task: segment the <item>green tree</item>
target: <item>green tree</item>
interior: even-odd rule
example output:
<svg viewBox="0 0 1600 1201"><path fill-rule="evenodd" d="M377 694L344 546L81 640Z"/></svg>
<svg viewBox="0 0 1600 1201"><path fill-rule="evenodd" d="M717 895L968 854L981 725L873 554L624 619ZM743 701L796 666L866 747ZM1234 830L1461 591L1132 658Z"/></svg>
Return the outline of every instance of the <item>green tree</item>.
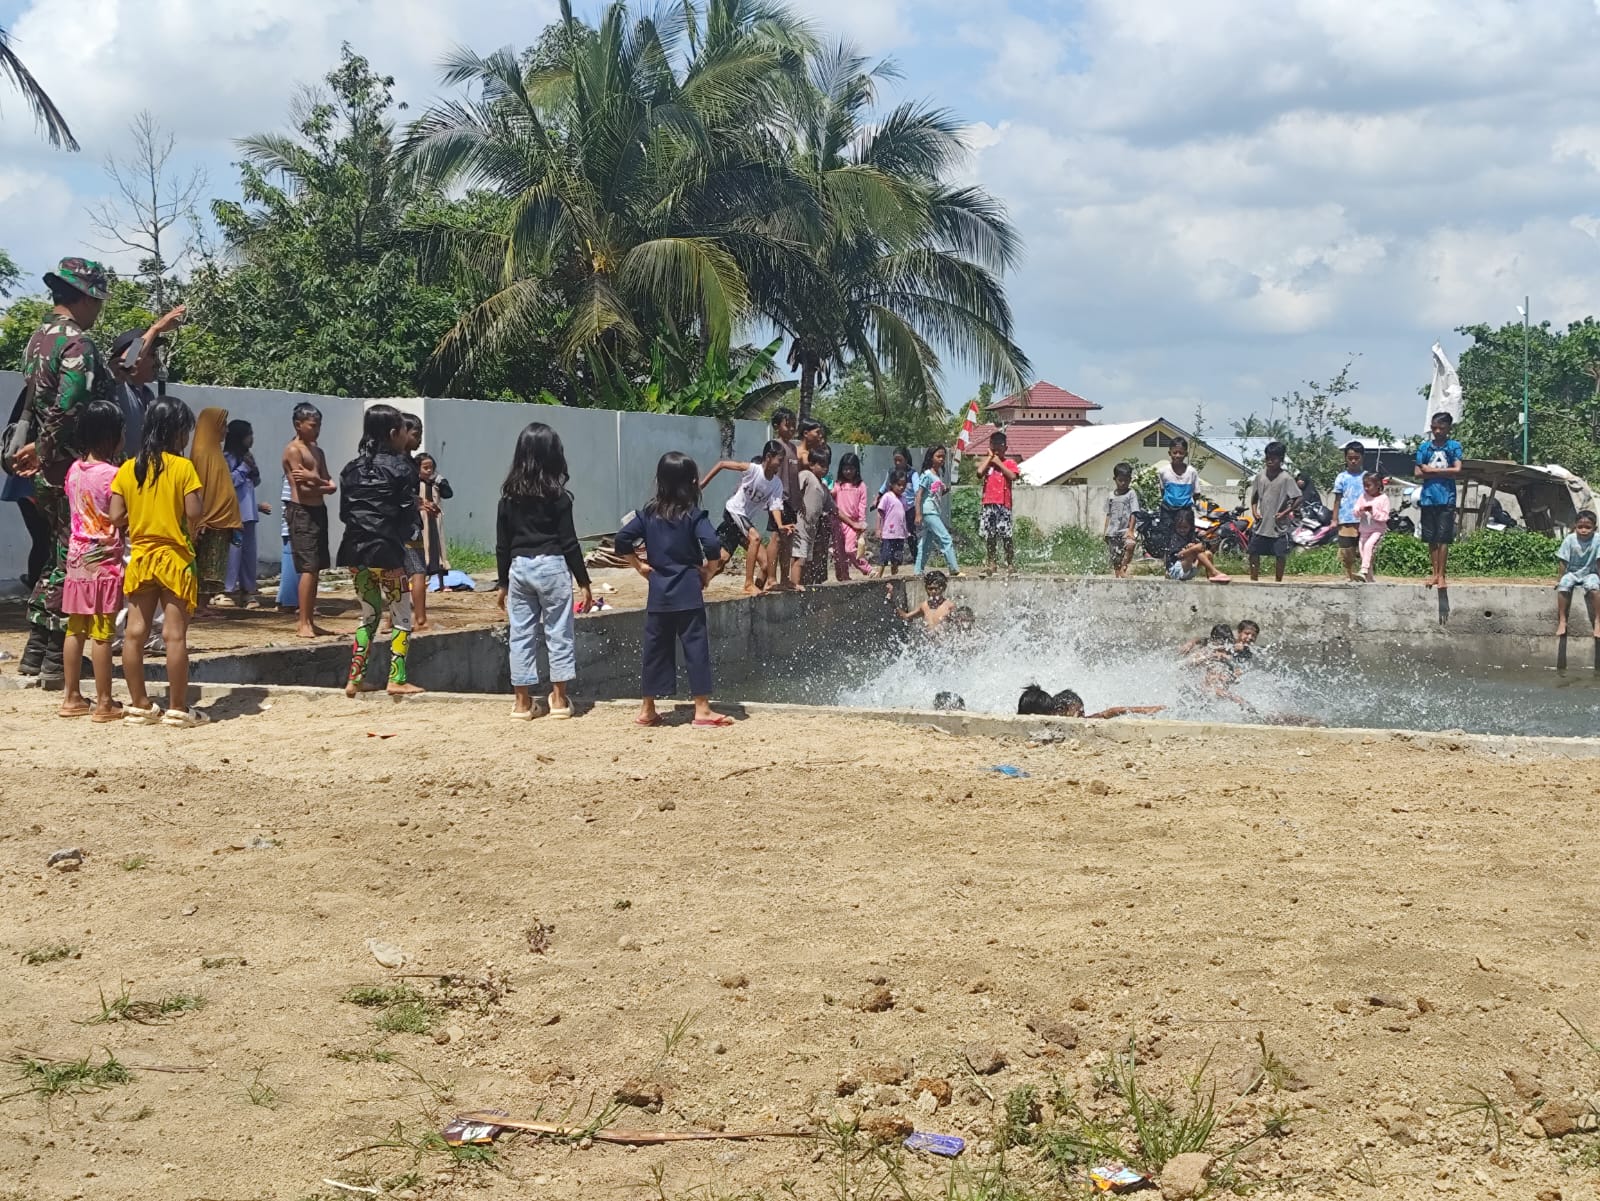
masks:
<svg viewBox="0 0 1600 1201"><path fill-rule="evenodd" d="M835 443L874 443L918 447L950 442L952 415L942 408L932 409L904 403L892 379L885 380L882 389L875 388L867 365L858 363L851 365L831 387L817 398L813 415L829 427L831 440Z"/></svg>
<svg viewBox="0 0 1600 1201"><path fill-rule="evenodd" d="M1346 362L1328 382L1305 381L1306 393L1298 389L1271 400L1272 412L1282 410L1285 416L1264 419L1254 413L1232 426L1236 437L1271 437L1286 444L1288 464L1297 472L1305 472L1316 487L1326 489L1343 467L1343 444L1353 437L1392 443L1394 435L1391 430L1357 421L1344 398L1357 391L1358 383L1350 377L1354 362ZM1257 468L1259 463L1246 463L1246 467Z"/></svg>
<svg viewBox="0 0 1600 1201"><path fill-rule="evenodd" d="M5 29L0 28L0 76L8 77L20 93L51 145L76 151L80 149L65 119L51 98L39 84L22 61L10 47Z"/></svg>
<svg viewBox="0 0 1600 1201"><path fill-rule="evenodd" d="M1543 322L1528 330L1529 402L1529 461L1535 464L1558 464L1586 478L1600 478L1600 324L1591 316L1558 331ZM1471 457L1522 461L1523 326L1517 323L1494 328L1481 324L1459 329L1474 341L1461 357L1458 370L1463 392L1463 420L1457 433Z"/></svg>
<svg viewBox="0 0 1600 1201"><path fill-rule="evenodd" d="M42 298L25 296L12 301L0 318L0 369L21 370L23 363L23 357L27 342L42 323L51 306Z"/></svg>
<svg viewBox="0 0 1600 1201"><path fill-rule="evenodd" d="M393 133L393 78L375 74L366 60L345 46L340 65L328 74L326 95L310 94L298 107L294 134L260 134L240 141L242 203L215 201L212 208L227 254L206 256L188 283L194 333L188 335L184 374L190 380L361 396L390 395L418 390L425 363L438 340L464 308L452 289L423 282L417 252L403 232L408 210L421 198L401 164Z"/></svg>
<svg viewBox="0 0 1600 1201"><path fill-rule="evenodd" d="M863 364L887 413L891 382L899 402L934 411L940 410L941 351L1007 387L1022 388L1031 367L1012 339L1012 315L998 276L1020 256L1020 241L999 203L977 186L952 187L944 179L967 154L955 115L912 101L876 115L877 85L897 73L890 62L874 67L846 45L811 57L806 79L786 89L782 123L778 127L785 167L803 179L809 200L785 234L802 248L760 265L755 286L761 312L790 338L788 362L800 375L799 412L808 413L817 387L852 361Z"/></svg>
<svg viewBox="0 0 1600 1201"><path fill-rule="evenodd" d="M4 249L0 249L0 297L9 297L16 288L20 285L22 277L21 270L14 261Z"/></svg>
<svg viewBox="0 0 1600 1201"><path fill-rule="evenodd" d="M486 56L462 49L445 60L444 82L474 88L473 99L437 103L409 128L405 149L422 177L440 189L468 184L494 191L507 202L504 219L491 228L447 239L459 257L496 275L494 291L462 318L438 346L437 365L447 379L543 328L557 329L559 359L571 369L599 361L603 371L645 371L651 344L658 335L697 341L722 353L752 307L745 263L781 254L766 226L768 215L791 204L782 171L771 170L767 131L776 113L776 82L810 43L803 29L781 10L745 0L712 0L703 10L687 5L635 20L621 1L607 8L595 30L580 26L563 0L561 26L521 59L507 48Z"/></svg>

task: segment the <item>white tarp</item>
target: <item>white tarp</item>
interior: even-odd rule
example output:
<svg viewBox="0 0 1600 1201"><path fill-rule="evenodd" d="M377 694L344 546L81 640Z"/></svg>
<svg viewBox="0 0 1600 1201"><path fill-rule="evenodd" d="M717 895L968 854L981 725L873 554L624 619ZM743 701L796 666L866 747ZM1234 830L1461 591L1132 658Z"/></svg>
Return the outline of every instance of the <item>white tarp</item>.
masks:
<svg viewBox="0 0 1600 1201"><path fill-rule="evenodd" d="M1435 413L1447 412L1457 424L1461 421L1463 403L1461 385L1456 371L1449 361L1440 344L1436 342L1432 347L1432 377L1427 400L1427 408L1421 428L1425 434L1430 431L1432 417Z"/></svg>

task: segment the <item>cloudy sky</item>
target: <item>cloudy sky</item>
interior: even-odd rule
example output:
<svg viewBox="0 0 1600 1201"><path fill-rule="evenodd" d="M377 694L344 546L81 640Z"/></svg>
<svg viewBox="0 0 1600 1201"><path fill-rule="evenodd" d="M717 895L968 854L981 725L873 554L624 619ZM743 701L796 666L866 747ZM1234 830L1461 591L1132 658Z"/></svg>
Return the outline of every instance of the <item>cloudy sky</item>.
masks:
<svg viewBox="0 0 1600 1201"><path fill-rule="evenodd" d="M1358 415L1410 426L1434 339L1459 352L1458 324L1511 320L1527 292L1536 318L1562 323L1599 310L1592 281L1600 261L1600 81L1592 50L1600 41L1600 0L1132 0L802 0L797 10L903 67L896 95L932 98L971 122L971 175L1006 201L1027 242L1026 262L1009 283L1022 342L1041 376L1104 404L1107 421L1164 414L1184 424L1200 402L1214 426L1266 406L1267 399L1357 357ZM434 62L449 44L527 44L555 11L551 0L0 0L0 27L68 115L85 153L69 157L39 141L20 102L0 84L0 242L32 275L92 240L83 210L106 192L99 164L135 111L146 107L179 136L179 156L208 170L214 195L232 192L231 138L281 124L294 84L319 78L346 39L399 81L399 95L419 108L434 92ZM946 391L957 400L975 381L955 376Z"/></svg>

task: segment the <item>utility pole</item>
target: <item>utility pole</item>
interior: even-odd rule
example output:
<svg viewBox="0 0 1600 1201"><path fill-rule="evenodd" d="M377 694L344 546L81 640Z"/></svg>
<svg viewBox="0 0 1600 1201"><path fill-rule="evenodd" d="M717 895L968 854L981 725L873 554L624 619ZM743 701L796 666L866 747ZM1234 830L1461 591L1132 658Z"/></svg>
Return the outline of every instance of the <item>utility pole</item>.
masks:
<svg viewBox="0 0 1600 1201"><path fill-rule="evenodd" d="M1522 465L1529 465L1529 348L1530 298L1526 295L1522 312L1524 323L1523 405L1522 414Z"/></svg>

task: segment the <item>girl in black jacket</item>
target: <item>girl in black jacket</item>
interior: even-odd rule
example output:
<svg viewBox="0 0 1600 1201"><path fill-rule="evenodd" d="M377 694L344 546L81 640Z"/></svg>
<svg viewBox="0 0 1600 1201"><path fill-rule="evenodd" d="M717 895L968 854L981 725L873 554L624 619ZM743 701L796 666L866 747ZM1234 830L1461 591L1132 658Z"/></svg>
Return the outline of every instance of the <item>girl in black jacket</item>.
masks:
<svg viewBox="0 0 1600 1201"><path fill-rule="evenodd" d="M345 694L353 698L362 689L371 646L384 610L390 613L393 631L387 692L398 696L424 691L407 680L406 660L413 617L405 570L405 546L419 535L417 468L404 452L407 436L399 409L381 403L367 408L359 453L341 471L340 518L345 528L336 559L338 566L351 568L361 609L361 624L355 632L351 668Z"/></svg>

